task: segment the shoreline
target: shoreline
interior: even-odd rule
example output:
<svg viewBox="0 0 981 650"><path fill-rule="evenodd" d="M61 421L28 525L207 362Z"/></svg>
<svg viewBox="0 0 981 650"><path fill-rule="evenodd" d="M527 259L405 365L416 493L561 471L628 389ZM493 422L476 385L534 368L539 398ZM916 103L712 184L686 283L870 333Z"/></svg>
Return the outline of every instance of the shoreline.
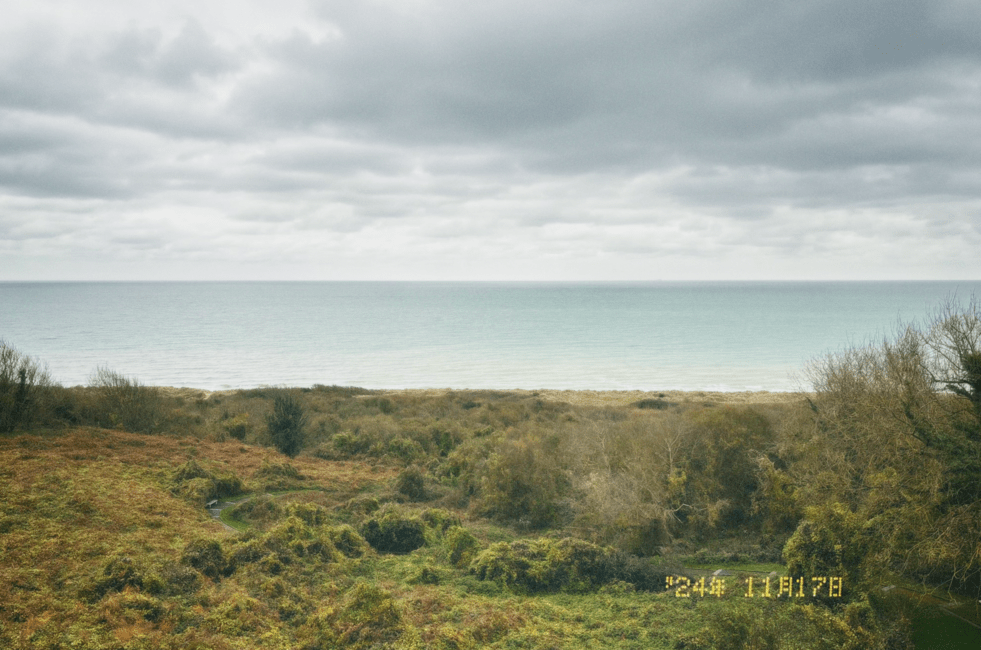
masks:
<svg viewBox="0 0 981 650"><path fill-rule="evenodd" d="M640 390L511 389L408 388L404 389L369 389L373 395L440 396L452 393L478 394L483 393L508 393L528 397L536 397L549 401L568 403L577 406L625 406L644 399L659 399L670 403L687 404L707 403L732 405L737 404L786 404L800 401L810 393L775 391ZM195 387L155 387L167 396L206 399L214 395L224 395L256 389L252 388L219 390L211 391Z"/></svg>

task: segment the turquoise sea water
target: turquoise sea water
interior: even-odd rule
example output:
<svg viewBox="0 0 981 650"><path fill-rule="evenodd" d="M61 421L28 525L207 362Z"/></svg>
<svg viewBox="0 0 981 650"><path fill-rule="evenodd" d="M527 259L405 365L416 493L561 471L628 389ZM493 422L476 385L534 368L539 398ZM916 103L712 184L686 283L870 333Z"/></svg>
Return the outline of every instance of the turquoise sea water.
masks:
<svg viewBox="0 0 981 650"><path fill-rule="evenodd" d="M13 347L46 363L54 379L65 385L85 383L98 366L105 366L149 384L219 389L271 385L309 386L318 383L383 388L451 387L483 388L791 390L807 386L801 373L810 359L854 345L879 340L895 332L899 322L926 318L945 297L981 295L981 282L800 283L712 282L708 283L0 283L0 337Z"/></svg>

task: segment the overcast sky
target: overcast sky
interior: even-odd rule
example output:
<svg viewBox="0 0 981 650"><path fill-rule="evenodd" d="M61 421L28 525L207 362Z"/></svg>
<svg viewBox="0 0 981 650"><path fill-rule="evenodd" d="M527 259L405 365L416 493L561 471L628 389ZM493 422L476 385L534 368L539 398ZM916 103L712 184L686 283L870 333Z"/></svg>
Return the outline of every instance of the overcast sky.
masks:
<svg viewBox="0 0 981 650"><path fill-rule="evenodd" d="M981 4L976 0L455 0L139 0L0 0L0 280L249 279L668 280L685 279L981 279Z"/></svg>

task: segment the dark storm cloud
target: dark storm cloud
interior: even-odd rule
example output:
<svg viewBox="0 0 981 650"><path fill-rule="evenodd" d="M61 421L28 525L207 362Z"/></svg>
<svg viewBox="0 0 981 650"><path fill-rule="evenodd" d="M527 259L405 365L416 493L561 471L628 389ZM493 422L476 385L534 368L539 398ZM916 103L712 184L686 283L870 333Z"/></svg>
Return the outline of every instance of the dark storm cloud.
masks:
<svg viewBox="0 0 981 650"><path fill-rule="evenodd" d="M956 142L935 142L935 129L920 133L878 109L915 104L920 98L958 99L956 65L978 66L981 36L937 2L743 3L602 3L562 3L547 11L526 3L476 4L491 8L462 15L426 8L397 12L364 2L348 13L333 14L334 3L321 3L323 17L337 21L342 37L318 43L299 33L269 48L278 68L239 95L239 100L259 117L282 125L347 124L372 135L412 143L507 142L526 163L563 169L670 164L677 160L773 160L784 165L817 166L904 162L949 152Z"/></svg>

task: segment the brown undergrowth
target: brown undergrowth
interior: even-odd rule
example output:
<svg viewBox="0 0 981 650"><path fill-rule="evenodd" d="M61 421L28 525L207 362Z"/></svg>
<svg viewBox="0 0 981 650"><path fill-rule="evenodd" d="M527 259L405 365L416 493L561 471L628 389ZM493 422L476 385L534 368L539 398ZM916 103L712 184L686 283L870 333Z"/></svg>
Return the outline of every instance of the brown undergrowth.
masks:
<svg viewBox="0 0 981 650"><path fill-rule="evenodd" d="M203 625L223 607L243 612L262 610L262 603L235 586L182 568L182 554L195 539L227 541L229 534L200 504L179 496L170 488L178 467L187 462L242 477L247 490L262 467L285 460L275 452L234 442L212 442L165 436L145 436L110 430L81 428L0 439L0 646L25 648L66 647L73 642L85 647L162 646L209 636L207 632L184 633L199 619ZM394 471L357 462L299 458L292 462L312 489L321 488L320 499L327 506L347 499L367 486L388 480ZM212 647L222 647L220 625L210 633ZM279 615L262 620L267 628Z"/></svg>

